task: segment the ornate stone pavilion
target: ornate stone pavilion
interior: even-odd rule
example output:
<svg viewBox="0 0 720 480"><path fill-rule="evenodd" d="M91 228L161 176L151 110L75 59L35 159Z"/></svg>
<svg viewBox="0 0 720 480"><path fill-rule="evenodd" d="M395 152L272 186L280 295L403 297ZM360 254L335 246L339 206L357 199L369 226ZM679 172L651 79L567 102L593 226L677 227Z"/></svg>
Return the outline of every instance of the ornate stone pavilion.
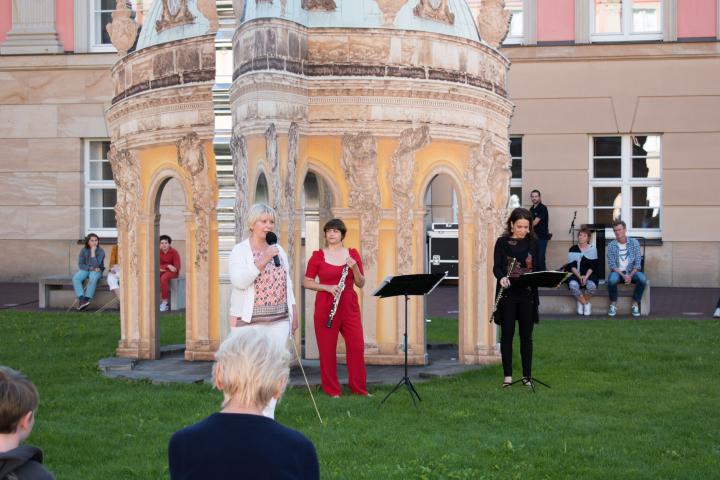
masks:
<svg viewBox="0 0 720 480"><path fill-rule="evenodd" d="M425 268L424 196L434 177L447 176L458 199L460 281L459 286L459 361L470 364L497 361L495 327L489 320L494 290L491 278L492 246L505 218L509 183L508 128L513 109L506 92L509 62L496 48L506 34L509 18L501 0L488 0L476 20L465 0L255 0L223 2L180 0L155 2L134 52L122 56L113 69L115 97L107 115L113 143L112 163L120 191L117 209L123 271L129 273L122 305L122 337L117 354L151 359L158 355L157 303L157 197L170 177L182 182L187 204L186 227L189 264L187 271L186 359L208 359L227 330L228 277L226 259L235 241L245 238L244 219L249 204L264 199L280 212L279 234L292 262L297 299L300 295L307 245L318 245L318 231L307 231L305 220L307 178L318 179L320 222L331 215L344 219L349 229L345 244L359 248L368 280L360 296L368 363L402 363L403 301L394 299L378 300L371 294L386 275L421 273ZM423 298L411 298L408 348L410 363L426 362ZM133 22L119 10L113 40L133 37ZM306 329L306 349L313 341L312 328Z"/></svg>

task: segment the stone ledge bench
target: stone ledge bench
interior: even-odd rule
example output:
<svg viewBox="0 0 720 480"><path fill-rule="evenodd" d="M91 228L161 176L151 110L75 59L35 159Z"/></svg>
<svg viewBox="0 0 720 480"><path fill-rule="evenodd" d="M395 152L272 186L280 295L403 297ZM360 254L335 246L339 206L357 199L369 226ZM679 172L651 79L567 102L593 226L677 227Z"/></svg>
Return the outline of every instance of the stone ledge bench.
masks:
<svg viewBox="0 0 720 480"><path fill-rule="evenodd" d="M575 298L565 284L555 289L539 288L540 304L539 309L540 315L565 314L577 315ZM606 316L610 302L606 284L600 284L591 299L592 309L592 316ZM628 285L620 284L618 288L618 316L629 316L632 302L632 294L636 285ZM649 279L640 304L641 316L648 316L650 312L651 287Z"/></svg>
<svg viewBox="0 0 720 480"><path fill-rule="evenodd" d="M170 310L173 311L185 309L186 293L186 280L184 276L180 276L177 278L171 279L169 287L170 289Z"/></svg>
<svg viewBox="0 0 720 480"><path fill-rule="evenodd" d="M38 300L39 308L67 308L71 306L76 299L73 288L71 275L55 275L40 278L38 284ZM91 308L99 308L114 298L114 294L109 291L105 277L102 277L98 282L94 297L91 303Z"/></svg>

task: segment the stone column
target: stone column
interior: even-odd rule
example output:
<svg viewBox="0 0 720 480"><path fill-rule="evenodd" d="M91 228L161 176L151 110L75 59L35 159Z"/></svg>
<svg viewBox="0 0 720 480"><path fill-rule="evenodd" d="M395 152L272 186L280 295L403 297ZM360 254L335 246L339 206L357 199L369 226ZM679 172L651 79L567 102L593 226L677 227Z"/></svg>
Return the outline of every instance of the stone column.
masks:
<svg viewBox="0 0 720 480"><path fill-rule="evenodd" d="M55 0L12 0L12 27L7 36L6 40L0 48L0 55L19 54L48 54L63 53L64 49L58 38L55 23Z"/></svg>

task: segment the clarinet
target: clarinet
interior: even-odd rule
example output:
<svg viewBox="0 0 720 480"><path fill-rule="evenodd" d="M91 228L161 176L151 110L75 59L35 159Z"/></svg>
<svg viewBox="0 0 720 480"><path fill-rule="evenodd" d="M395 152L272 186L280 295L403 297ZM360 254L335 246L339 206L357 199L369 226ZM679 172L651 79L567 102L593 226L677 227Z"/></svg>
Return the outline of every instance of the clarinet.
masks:
<svg viewBox="0 0 720 480"><path fill-rule="evenodd" d="M490 318L490 323L492 323L496 312L503 295L506 288L501 286L497 296L494 304L494 308ZM509 266L507 275L508 277L515 267L518 259L513 258L513 259Z"/></svg>
<svg viewBox="0 0 720 480"><path fill-rule="evenodd" d="M350 267L346 264L343 269L338 286L339 290L335 296L333 303L326 326L328 328L332 328L332 321L336 313L340 298L343 291L345 287L345 281L349 268Z"/></svg>

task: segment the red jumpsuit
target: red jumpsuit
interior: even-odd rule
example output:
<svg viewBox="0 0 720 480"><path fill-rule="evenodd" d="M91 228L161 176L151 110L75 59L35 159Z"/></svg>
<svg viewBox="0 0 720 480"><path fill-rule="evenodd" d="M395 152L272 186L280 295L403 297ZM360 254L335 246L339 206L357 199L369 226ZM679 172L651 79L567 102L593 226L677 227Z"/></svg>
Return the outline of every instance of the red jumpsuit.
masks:
<svg viewBox="0 0 720 480"><path fill-rule="evenodd" d="M163 253L161 249L159 252L160 270L161 269L160 275L161 295L162 300L167 300L169 296L169 286L170 280L179 276L181 263L179 253L173 248L169 246L168 253ZM176 268L176 272L173 272L167 269L167 265L172 265Z"/></svg>
<svg viewBox="0 0 720 480"><path fill-rule="evenodd" d="M358 297L354 289L354 277L352 269L349 269L345 281L345 287L341 295L331 328L326 327L333 301L333 295L327 292L317 292L315 303L314 321L315 331L319 349L322 387L326 394L332 396L341 395L341 388L337 375L337 362L336 349L339 332L343 336L346 347L346 356L350 389L354 394L366 395L366 373L364 361L364 341ZM344 266L338 266L327 263L322 250L314 251L308 263L305 277L313 279L318 278L318 282L323 285L338 285ZM360 272L364 273L359 253L354 249L349 249L350 256L357 262Z"/></svg>

